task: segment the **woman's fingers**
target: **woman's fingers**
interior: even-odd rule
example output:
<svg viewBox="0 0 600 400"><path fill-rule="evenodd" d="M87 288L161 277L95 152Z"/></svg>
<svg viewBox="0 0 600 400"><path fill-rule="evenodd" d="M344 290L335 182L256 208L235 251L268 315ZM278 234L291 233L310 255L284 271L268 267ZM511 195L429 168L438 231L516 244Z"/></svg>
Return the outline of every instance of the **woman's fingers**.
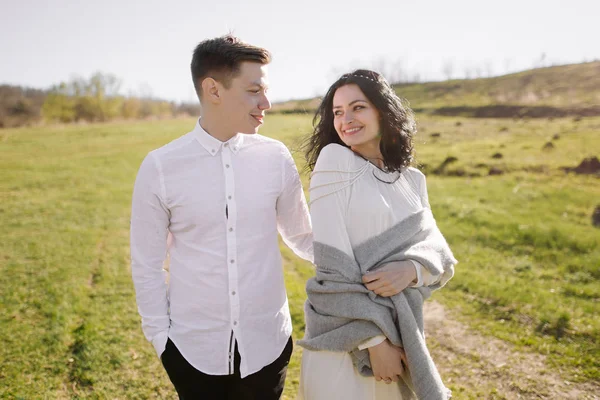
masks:
<svg viewBox="0 0 600 400"><path fill-rule="evenodd" d="M401 373L403 372L402 361L402 352L401 348L393 345L386 340L377 345L369 348L369 355L374 376L377 381L383 381L387 383L397 382Z"/></svg>
<svg viewBox="0 0 600 400"><path fill-rule="evenodd" d="M402 262L399 263L391 263L383 267L376 272L368 273L364 275L362 279L367 289L373 291L374 293L383 297L389 297L399 293L411 284L414 279L416 272L413 265Z"/></svg>
<svg viewBox="0 0 600 400"><path fill-rule="evenodd" d="M378 381L383 381L387 384L391 384L393 382L398 382L400 378L399 377L398 375L393 375L395 376L385 377L386 378L376 377L377 382Z"/></svg>
<svg viewBox="0 0 600 400"><path fill-rule="evenodd" d="M365 284L366 288L370 290L375 291L386 286L390 284L390 283L387 279L380 277L379 278L372 280Z"/></svg>
<svg viewBox="0 0 600 400"><path fill-rule="evenodd" d="M408 363L405 351L403 350L405 349L399 349L401 350L400 353L401 362L402 374L406 373L406 371Z"/></svg>
<svg viewBox="0 0 600 400"><path fill-rule="evenodd" d="M363 275L362 279L363 283L367 284L371 282L375 281L380 278L379 277L380 273L374 272L370 273L367 273Z"/></svg>

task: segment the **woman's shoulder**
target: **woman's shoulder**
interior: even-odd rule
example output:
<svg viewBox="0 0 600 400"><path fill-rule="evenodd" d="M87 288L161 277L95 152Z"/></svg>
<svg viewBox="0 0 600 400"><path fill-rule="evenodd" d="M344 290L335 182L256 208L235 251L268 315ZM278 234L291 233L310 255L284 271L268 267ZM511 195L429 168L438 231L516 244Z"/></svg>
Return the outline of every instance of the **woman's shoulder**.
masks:
<svg viewBox="0 0 600 400"><path fill-rule="evenodd" d="M334 143L326 145L320 152L315 167L315 171L323 171L327 170L336 171L348 171L354 169L358 161L362 161L359 157L358 158L350 148Z"/></svg>
<svg viewBox="0 0 600 400"><path fill-rule="evenodd" d="M411 166L410 166L405 169L406 173L420 180L425 178L425 176L423 172L416 168Z"/></svg>
<svg viewBox="0 0 600 400"><path fill-rule="evenodd" d="M405 175L416 190L421 190L421 188L425 187L426 178L423 172L418 169L414 167L407 167L404 171Z"/></svg>

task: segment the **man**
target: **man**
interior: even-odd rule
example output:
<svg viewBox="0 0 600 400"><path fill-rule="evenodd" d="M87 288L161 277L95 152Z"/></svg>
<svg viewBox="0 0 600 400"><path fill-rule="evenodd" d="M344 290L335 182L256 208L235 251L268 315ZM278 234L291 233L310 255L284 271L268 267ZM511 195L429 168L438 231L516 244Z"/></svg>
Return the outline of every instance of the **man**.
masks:
<svg viewBox="0 0 600 400"><path fill-rule="evenodd" d="M267 95L267 66L271 57L267 50L241 42L238 38L229 35L201 42L195 49L191 65L192 78L202 106L201 117L192 131L164 146L149 153L142 163L136 179L132 203L131 232L132 273L144 334L154 346L181 399L279 399L283 390L287 366L292 350L291 323L277 238L278 231L287 245L300 257L312 261L312 236L309 215L298 173L290 153L282 143L256 134L270 105ZM172 234L168 291L162 266L167 252L167 235Z"/></svg>

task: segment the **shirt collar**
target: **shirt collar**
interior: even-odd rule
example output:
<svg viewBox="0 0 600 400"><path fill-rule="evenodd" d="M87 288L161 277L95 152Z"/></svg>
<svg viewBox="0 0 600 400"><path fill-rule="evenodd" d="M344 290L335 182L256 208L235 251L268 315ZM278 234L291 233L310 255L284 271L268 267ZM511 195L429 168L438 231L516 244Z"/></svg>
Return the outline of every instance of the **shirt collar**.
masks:
<svg viewBox="0 0 600 400"><path fill-rule="evenodd" d="M226 142L221 141L212 136L201 127L199 118L193 132L197 140L208 153L213 156L218 154L222 147L229 147L234 154L237 154L243 145L244 141L244 134L238 133Z"/></svg>

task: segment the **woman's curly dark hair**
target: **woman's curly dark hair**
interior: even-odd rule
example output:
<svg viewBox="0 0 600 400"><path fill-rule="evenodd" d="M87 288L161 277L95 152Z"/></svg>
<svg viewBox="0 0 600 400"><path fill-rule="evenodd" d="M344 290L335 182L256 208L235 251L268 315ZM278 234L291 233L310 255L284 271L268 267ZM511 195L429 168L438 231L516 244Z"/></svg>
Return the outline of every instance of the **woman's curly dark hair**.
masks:
<svg viewBox="0 0 600 400"><path fill-rule="evenodd" d="M350 84L356 84L378 111L380 118L381 139L380 148L384 164L388 171L398 171L410 165L413 160L413 136L416 132L416 125L413 112L404 100L399 97L383 76L376 72L363 69L358 69L351 73L342 75L328 90L317 110L313 120L313 132L306 140L303 146L306 160L306 168L310 171L314 170L317 159L322 149L329 144L334 143L347 147L341 140L334 127L333 100L334 94L340 87Z"/></svg>

